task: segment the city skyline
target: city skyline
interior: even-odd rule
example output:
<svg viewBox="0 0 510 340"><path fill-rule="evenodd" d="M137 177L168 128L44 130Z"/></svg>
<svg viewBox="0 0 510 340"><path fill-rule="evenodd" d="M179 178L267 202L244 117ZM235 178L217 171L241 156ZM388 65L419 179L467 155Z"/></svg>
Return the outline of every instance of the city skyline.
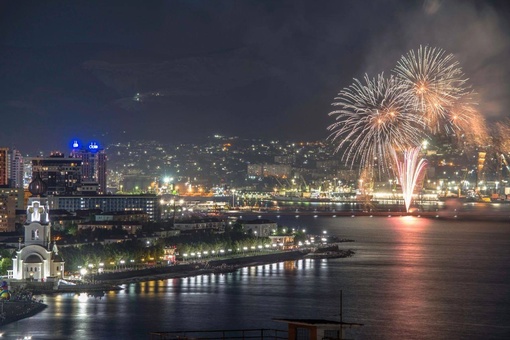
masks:
<svg viewBox="0 0 510 340"><path fill-rule="evenodd" d="M508 118L510 69L506 61L510 46L507 5L502 2L453 1L448 3L435 1L369 3L341 2L280 1L208 2L154 2L146 6L134 1L120 2L42 3L30 2L4 4L1 23L0 48L0 111L7 122L0 136L0 145L21 150L23 154L62 149L73 139L100 140L105 145L119 140L148 139L170 144L185 143L216 134L272 138L283 140L319 140L328 137L327 126L334 121L328 116L334 97L355 78L362 78L364 74L389 73L396 58L419 45L436 46L454 54L461 64L478 96L479 110L489 122Z"/></svg>

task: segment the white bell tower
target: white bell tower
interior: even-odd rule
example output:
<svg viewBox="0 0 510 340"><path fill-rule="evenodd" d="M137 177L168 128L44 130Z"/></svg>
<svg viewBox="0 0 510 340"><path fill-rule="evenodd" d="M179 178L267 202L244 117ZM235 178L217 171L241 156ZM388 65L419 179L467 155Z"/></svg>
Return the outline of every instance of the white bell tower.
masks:
<svg viewBox="0 0 510 340"><path fill-rule="evenodd" d="M27 219L25 227L25 245L30 245L37 244L49 249L51 238L51 230L49 222L49 210L47 198L37 197L30 197L28 202L27 213Z"/></svg>

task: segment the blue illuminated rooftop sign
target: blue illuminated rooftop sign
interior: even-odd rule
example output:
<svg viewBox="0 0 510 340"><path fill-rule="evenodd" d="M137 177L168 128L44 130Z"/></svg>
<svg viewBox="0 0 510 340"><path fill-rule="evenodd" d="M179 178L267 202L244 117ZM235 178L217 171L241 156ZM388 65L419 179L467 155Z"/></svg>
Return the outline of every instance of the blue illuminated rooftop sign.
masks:
<svg viewBox="0 0 510 340"><path fill-rule="evenodd" d="M90 142L88 146L89 150L93 151L97 151L99 148L99 144L98 146L97 142Z"/></svg>
<svg viewBox="0 0 510 340"><path fill-rule="evenodd" d="M87 144L82 144L79 140L75 139L76 140L72 140L71 145L72 149L76 151L82 149L88 150L92 152L95 152L100 150L100 146L98 142L94 141L92 141Z"/></svg>

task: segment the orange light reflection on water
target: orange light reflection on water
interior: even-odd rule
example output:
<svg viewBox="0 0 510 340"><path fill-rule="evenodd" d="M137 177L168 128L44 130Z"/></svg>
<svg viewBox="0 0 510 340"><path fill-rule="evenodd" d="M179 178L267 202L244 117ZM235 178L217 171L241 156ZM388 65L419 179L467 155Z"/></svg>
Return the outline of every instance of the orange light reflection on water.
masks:
<svg viewBox="0 0 510 340"><path fill-rule="evenodd" d="M395 267L393 283L397 288L398 295L393 298L394 303L391 307L391 314L400 324L404 324L411 329L415 329L419 328L419 320L407 317L410 313L426 315L430 309L430 288L426 279L427 275L424 263L428 251L426 246L427 242L423 242L423 238L427 236L427 229L431 222L429 219L412 216L404 216L393 221L395 224L395 231L399 234L400 244L396 249L396 260L399 265Z"/></svg>
<svg viewBox="0 0 510 340"><path fill-rule="evenodd" d="M430 226L430 221L429 219L413 216L411 216L407 215L409 216L403 216L399 218L394 220L399 227L400 225L400 230L408 232L415 231L423 231L429 224ZM403 234L404 238L410 236L408 235L404 235Z"/></svg>

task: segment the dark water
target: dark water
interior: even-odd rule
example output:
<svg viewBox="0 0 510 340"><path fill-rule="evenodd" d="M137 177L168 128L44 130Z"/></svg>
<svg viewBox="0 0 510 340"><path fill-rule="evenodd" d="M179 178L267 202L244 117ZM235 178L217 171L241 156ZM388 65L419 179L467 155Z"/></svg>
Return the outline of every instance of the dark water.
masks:
<svg viewBox="0 0 510 340"><path fill-rule="evenodd" d="M279 223L314 233L326 232L357 241L344 246L356 250L356 256L347 259L309 260L247 268L234 273L157 281L127 285L123 291L108 294L100 300L81 295L60 295L44 297L49 307L43 312L31 318L5 326L2 330L4 338L18 338L29 335L34 339L148 339L151 331L248 328L286 328L284 324L274 322L272 318L315 318L338 319L340 290L342 290L344 321L364 323L364 327L349 334L356 339L510 339L510 223L442 221L409 217L373 218L367 217L345 218L279 217Z"/></svg>

